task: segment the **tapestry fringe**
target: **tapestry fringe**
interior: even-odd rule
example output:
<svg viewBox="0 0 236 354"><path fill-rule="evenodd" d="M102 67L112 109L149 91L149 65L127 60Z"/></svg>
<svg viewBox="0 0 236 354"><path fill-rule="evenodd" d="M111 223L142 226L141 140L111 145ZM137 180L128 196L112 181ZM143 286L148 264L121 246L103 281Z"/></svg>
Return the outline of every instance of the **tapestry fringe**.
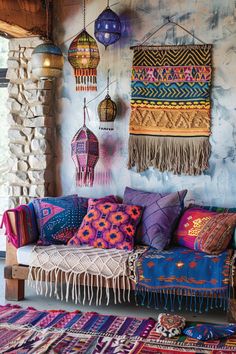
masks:
<svg viewBox="0 0 236 354"><path fill-rule="evenodd" d="M226 311L228 307L229 289L223 290L217 290L205 291L182 289L160 289L157 291L153 291L144 287L136 285L135 294L135 300L137 305L152 307L156 309L162 309L169 310L173 312L177 306L178 310L184 309L187 311L192 311L202 313L203 311L207 312L209 309L220 308Z"/></svg>
<svg viewBox="0 0 236 354"><path fill-rule="evenodd" d="M97 274L86 273L64 272L59 269L55 269L48 271L41 268L29 267L28 284L36 290L37 295L43 295L51 297L54 296L59 300L68 302L70 297L75 304L80 303L84 304L87 300L90 306L95 298L96 306L101 305L104 293L106 297L106 305L109 305L110 299L110 290L109 281L111 281L114 300L114 303L122 303L121 294L124 302L130 302L130 297L131 287L130 280L125 274L110 278L103 277ZM121 289L120 279L123 287ZM81 284L81 280L83 280L83 284ZM104 282L106 286L103 286ZM94 285L96 288L94 291ZM82 293L82 287L84 288Z"/></svg>
<svg viewBox="0 0 236 354"><path fill-rule="evenodd" d="M128 167L129 169L136 166L138 172L142 172L151 167L156 168L162 172L167 171L173 172L175 174L198 175L208 168L208 162L211 151L211 147L208 137L193 137L195 138L187 137L157 137L134 135L130 135L129 140L129 156Z"/></svg>

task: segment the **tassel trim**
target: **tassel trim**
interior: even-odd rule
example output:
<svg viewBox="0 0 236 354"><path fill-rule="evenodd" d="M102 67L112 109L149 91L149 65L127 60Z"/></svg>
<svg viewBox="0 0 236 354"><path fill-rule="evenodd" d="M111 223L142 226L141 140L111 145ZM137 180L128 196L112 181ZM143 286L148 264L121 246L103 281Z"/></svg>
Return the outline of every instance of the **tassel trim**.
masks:
<svg viewBox="0 0 236 354"><path fill-rule="evenodd" d="M79 169L76 174L76 185L79 187L92 187L94 182L94 169L92 168L87 167L86 169Z"/></svg>
<svg viewBox="0 0 236 354"><path fill-rule="evenodd" d="M135 296L136 305L146 306L148 307L153 307L156 309L162 309L169 310L173 312L176 309L181 310L192 311L202 313L203 311L207 312L209 310L219 308L224 310L222 311L227 311L229 303L229 289L223 290L200 291L198 290L174 289L160 289L157 291L151 291L144 287L136 285Z"/></svg>
<svg viewBox="0 0 236 354"><path fill-rule="evenodd" d="M47 271L41 268L37 268L29 267L28 285L35 288L37 295L43 295L51 297L54 296L59 300L68 302L71 297L75 304L80 303L84 304L87 300L91 306L93 300L95 300L96 306L101 305L105 292L106 301L106 305L109 305L110 299L110 290L109 281L111 281L114 301L115 304L122 302L121 297L125 303L126 301L130 302L130 296L131 288L130 279L125 275L119 275L116 277L110 278L106 278L97 274L84 273L64 272L59 269L54 269L50 271ZM81 280L83 280L83 284L81 284ZM122 284L122 288L121 290L120 284ZM94 290L94 285L97 288Z"/></svg>
<svg viewBox="0 0 236 354"><path fill-rule="evenodd" d="M76 91L96 91L97 89L97 70L95 69L74 69L74 73L76 81Z"/></svg>

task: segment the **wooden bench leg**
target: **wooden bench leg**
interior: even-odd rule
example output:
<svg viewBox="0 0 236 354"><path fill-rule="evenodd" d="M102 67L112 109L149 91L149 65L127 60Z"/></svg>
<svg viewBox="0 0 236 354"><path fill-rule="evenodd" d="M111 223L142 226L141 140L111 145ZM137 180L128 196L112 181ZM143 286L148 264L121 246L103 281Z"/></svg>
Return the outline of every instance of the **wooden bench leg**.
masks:
<svg viewBox="0 0 236 354"><path fill-rule="evenodd" d="M229 305L228 309L227 318L229 323L236 323L236 300L234 299L229 299Z"/></svg>
<svg viewBox="0 0 236 354"><path fill-rule="evenodd" d="M25 287L24 280L12 279L5 279L5 296L6 300L13 301L19 301L24 299L24 293Z"/></svg>

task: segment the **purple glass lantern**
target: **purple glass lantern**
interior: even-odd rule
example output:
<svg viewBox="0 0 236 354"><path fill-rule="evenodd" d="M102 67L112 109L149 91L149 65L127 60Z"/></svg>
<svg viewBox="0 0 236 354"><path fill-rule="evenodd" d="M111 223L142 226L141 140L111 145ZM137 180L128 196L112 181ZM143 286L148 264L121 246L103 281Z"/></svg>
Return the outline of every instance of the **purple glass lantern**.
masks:
<svg viewBox="0 0 236 354"><path fill-rule="evenodd" d="M108 1L108 5L106 8L99 16L96 20L95 23L95 35L96 39L106 47L118 41L121 35L121 24L120 20L118 16L115 12L111 10L109 6L109 2Z"/></svg>

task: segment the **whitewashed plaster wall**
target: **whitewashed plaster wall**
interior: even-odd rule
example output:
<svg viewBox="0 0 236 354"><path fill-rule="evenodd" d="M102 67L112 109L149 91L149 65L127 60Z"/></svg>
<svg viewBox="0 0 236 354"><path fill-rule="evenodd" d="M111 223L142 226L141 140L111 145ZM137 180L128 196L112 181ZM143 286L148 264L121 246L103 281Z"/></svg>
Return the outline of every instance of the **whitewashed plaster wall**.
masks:
<svg viewBox="0 0 236 354"><path fill-rule="evenodd" d="M111 70L111 80L117 80L110 88L111 96L117 102L119 109L114 132L100 132L96 110L98 104L105 94L96 99L88 105L90 117L88 127L93 130L100 140L101 159L98 168L111 169L112 175L112 182L107 186L96 185L92 188L77 188L75 182L75 168L70 155L70 141L82 124L82 103L84 94L76 92L72 68L67 60L64 66L63 77L58 81L56 102L57 146L57 183L58 193L67 194L76 192L84 196L100 196L111 193L122 195L126 185L143 190L168 192L187 188L189 191L187 199L206 204L222 206L236 206L236 69L236 0L121 0L112 8L121 16L123 28L122 40L105 50L103 46L99 44L101 59L98 69L98 93L102 91L106 85L106 78L107 68ZM128 155L128 126L130 110L130 76L132 61L132 52L129 47L143 39L146 34L153 31L165 21L164 17L174 15L173 20L185 27L205 42L214 44L213 60L214 64L214 76L212 94L212 134L210 139L212 147L209 169L201 176L176 176L170 173L162 173L152 169L140 174L126 168ZM60 45L66 55L71 40L65 41L82 30L82 0L58 0L56 4L55 39ZM193 44L192 38L179 28L169 25L152 38L148 43L157 44ZM93 21L106 6L106 0L87 0L86 17L87 24ZM92 36L94 32L94 24L90 24L87 29ZM95 97L96 93L85 94L88 101Z"/></svg>

